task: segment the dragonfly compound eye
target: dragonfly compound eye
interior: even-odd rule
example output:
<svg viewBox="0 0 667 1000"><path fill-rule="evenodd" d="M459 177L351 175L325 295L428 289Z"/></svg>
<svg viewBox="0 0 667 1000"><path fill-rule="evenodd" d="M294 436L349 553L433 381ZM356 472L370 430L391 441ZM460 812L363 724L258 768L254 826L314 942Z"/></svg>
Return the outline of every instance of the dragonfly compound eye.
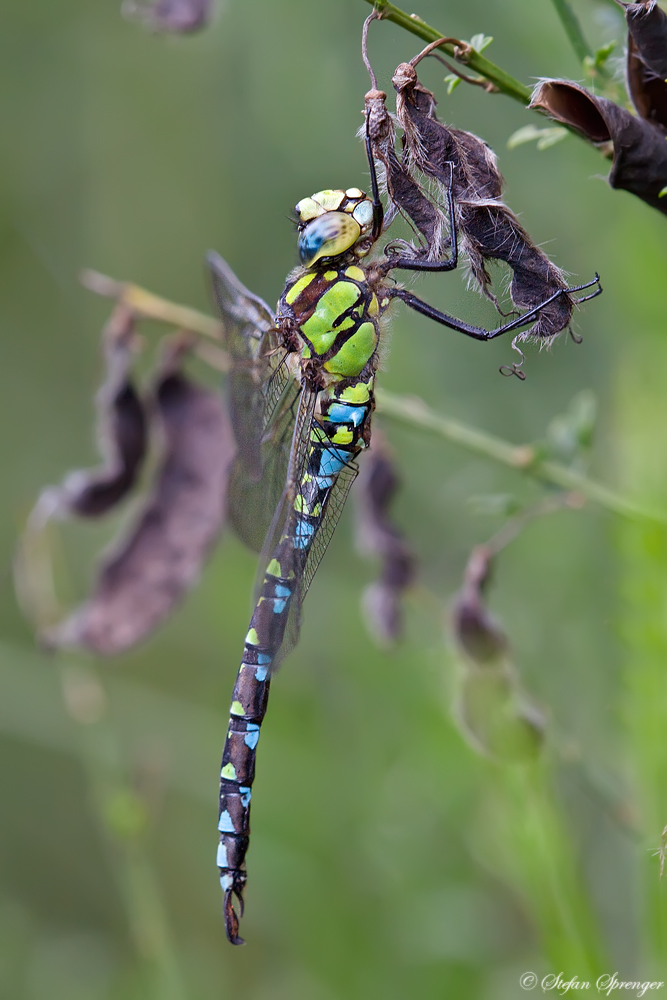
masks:
<svg viewBox="0 0 667 1000"><path fill-rule="evenodd" d="M351 248L361 236L361 228L358 222L347 213L334 211L326 213L311 221L300 234L298 241L299 255L304 266L311 267L318 259L335 257L342 254Z"/></svg>

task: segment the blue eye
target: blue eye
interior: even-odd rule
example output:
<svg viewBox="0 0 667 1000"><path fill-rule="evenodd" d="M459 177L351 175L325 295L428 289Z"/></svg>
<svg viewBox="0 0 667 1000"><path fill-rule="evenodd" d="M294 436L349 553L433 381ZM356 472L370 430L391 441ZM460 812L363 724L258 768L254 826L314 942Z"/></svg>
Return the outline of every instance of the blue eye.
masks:
<svg viewBox="0 0 667 1000"><path fill-rule="evenodd" d="M300 235L298 241L298 249L301 260L305 267L309 267L319 259L338 256L351 248L357 241L361 234L361 226L348 214L340 212L328 212L309 223Z"/></svg>

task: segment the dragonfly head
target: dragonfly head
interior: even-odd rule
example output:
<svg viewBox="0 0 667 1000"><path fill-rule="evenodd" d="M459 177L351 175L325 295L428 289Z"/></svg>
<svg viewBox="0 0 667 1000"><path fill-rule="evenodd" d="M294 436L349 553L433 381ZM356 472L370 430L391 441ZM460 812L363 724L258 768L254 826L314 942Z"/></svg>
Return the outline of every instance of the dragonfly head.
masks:
<svg viewBox="0 0 667 1000"><path fill-rule="evenodd" d="M369 238L373 223L373 203L358 187L345 190L326 190L315 193L312 197L303 199L296 205L297 223L299 232L298 248L301 261L305 267L311 267L319 260L327 260L341 256L353 249L356 256L361 256L368 252L372 242Z"/></svg>

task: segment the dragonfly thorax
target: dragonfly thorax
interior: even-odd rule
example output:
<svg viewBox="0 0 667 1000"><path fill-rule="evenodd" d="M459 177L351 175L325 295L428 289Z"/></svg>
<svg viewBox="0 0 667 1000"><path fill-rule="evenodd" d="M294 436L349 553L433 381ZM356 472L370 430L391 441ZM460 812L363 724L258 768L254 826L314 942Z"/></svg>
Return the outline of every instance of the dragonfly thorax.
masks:
<svg viewBox="0 0 667 1000"><path fill-rule="evenodd" d="M353 250L354 256L362 256L368 252L372 242L369 238L373 221L373 204L358 187L345 190L324 190L300 201L296 206L299 234L298 247L301 260L305 267L312 267L316 261L328 261L342 256Z"/></svg>

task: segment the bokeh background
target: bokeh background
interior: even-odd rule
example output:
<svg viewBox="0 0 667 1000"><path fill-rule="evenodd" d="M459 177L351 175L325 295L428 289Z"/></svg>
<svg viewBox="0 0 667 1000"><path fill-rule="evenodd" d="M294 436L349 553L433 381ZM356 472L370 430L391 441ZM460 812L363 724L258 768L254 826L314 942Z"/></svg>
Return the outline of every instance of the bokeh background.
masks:
<svg viewBox="0 0 667 1000"><path fill-rule="evenodd" d="M176 301L211 309L201 258L215 247L249 287L273 303L295 261L294 232L286 217L297 200L324 187L368 186L363 147L355 137L368 81L360 59L360 27L370 8L360 0L220 2L212 26L194 37L158 37L121 18L117 0L4 0L0 46L2 322L0 451L3 457L0 677L0 995L8 1000L214 1000L335 1000L456 997L509 1000L523 996L520 974L666 979L663 943L667 918L656 853L667 817L667 542L660 524L625 520L591 504L537 520L502 554L490 593L491 607L509 635L523 687L549 718L543 758L534 764L498 764L469 747L451 714L457 673L446 622L470 549L503 523L470 499L509 492L525 503L543 494L527 479L416 429L378 418L404 480L394 513L419 556L419 584L406 599L406 639L393 653L377 650L365 629L358 600L375 569L354 553L351 510L346 512L307 599L302 640L275 681L258 757L243 949L225 943L214 857L217 779L228 704L249 615L255 559L227 533L195 591L166 627L140 648L112 663L41 654L12 594L11 563L17 535L39 490L73 468L96 464L92 398L100 376L99 332L110 307L76 283L83 265L137 283ZM667 511L665 286L667 238L664 217L604 182L609 163L573 136L541 153L531 144L507 150L509 135L537 118L507 98L462 85L447 97L443 67L431 59L420 75L436 91L443 119L482 135L498 152L510 203L534 238L578 281L601 273L606 292L577 316L581 347L563 337L550 353L529 349L526 383L498 376L498 366L514 360L507 341L482 346L397 308L383 387L420 396L438 411L518 443L542 440L551 421L583 390L593 390L600 408L590 475L658 510ZM550 0L469 0L465 5L422 0L416 12L448 36L492 35L487 56L527 83L542 76L583 77ZM87 591L95 555L123 521L63 529L63 597L73 603ZM419 294L452 313L493 325L493 313L456 274L418 279ZM390 23L371 26L372 62L387 87L395 65L418 52L420 42ZM623 35L621 14L607 0L575 0L593 47ZM144 327L149 358L161 330Z"/></svg>

